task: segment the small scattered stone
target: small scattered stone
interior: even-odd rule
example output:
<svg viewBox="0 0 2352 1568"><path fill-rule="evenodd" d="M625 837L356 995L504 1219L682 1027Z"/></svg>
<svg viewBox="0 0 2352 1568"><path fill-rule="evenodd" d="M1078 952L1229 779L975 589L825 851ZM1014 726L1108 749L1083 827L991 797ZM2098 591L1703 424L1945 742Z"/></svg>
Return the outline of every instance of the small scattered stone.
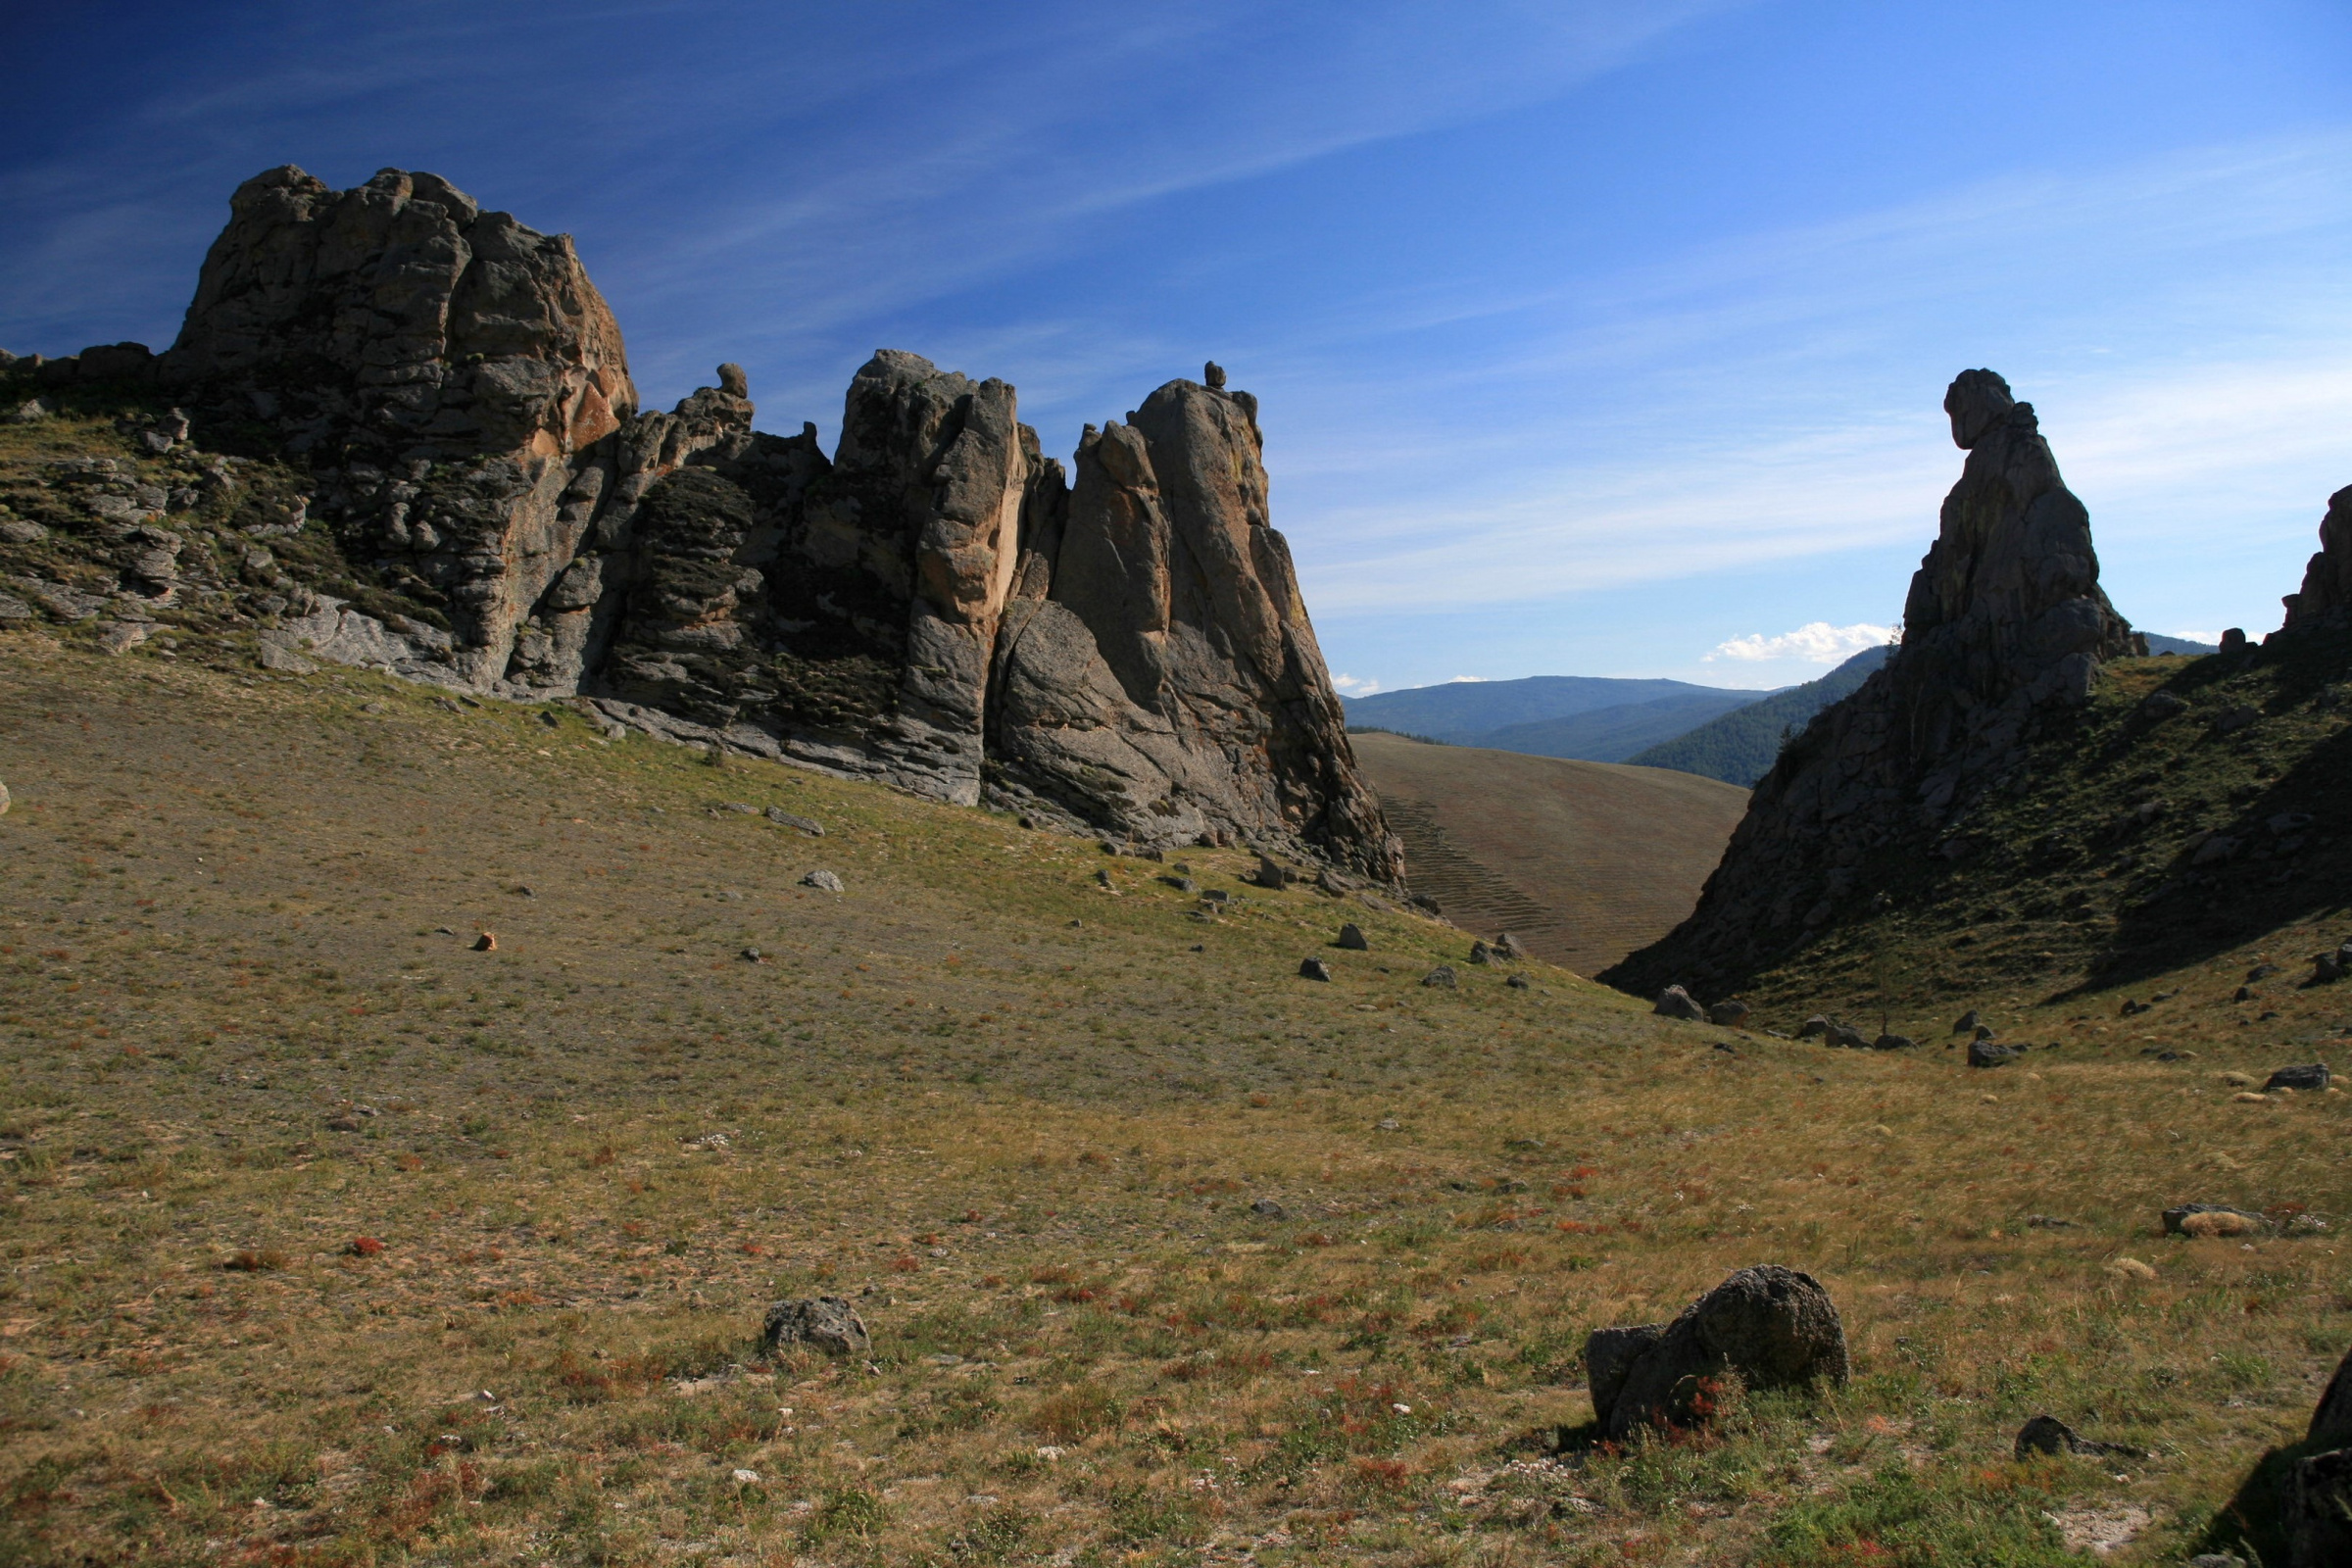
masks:
<svg viewBox="0 0 2352 1568"><path fill-rule="evenodd" d="M1680 985L1669 985L1659 995L1653 1006L1653 1014L1679 1020L1704 1022L1708 1021L1707 1011Z"/></svg>
<svg viewBox="0 0 2352 1568"><path fill-rule="evenodd" d="M1982 1021L1978 1009L1970 1009L1954 1021L1950 1032L1954 1035L1973 1035L1981 1026Z"/></svg>
<svg viewBox="0 0 2352 1568"><path fill-rule="evenodd" d="M767 820L778 825L790 828L811 837L820 838L825 836L826 830L822 825L812 819L785 811L775 807L767 807L762 813Z"/></svg>
<svg viewBox="0 0 2352 1568"><path fill-rule="evenodd" d="M1380 1120L1376 1125L1376 1130L1391 1132L1399 1130L1401 1124L1394 1118Z"/></svg>
<svg viewBox="0 0 2352 1568"><path fill-rule="evenodd" d="M1497 938L1493 946L1492 951L1496 956L1511 960L1520 960L1528 956L1526 950L1510 932L1503 932Z"/></svg>
<svg viewBox="0 0 2352 1568"><path fill-rule="evenodd" d="M479 934L471 946L471 951L478 952L497 951L498 945L495 935L486 931Z"/></svg>
<svg viewBox="0 0 2352 1568"><path fill-rule="evenodd" d="M1835 1026L1830 1018L1816 1013L1806 1019L1797 1032L1796 1039L1803 1040L1828 1036Z"/></svg>
<svg viewBox="0 0 2352 1568"><path fill-rule="evenodd" d="M1340 949L1358 952L1369 951L1369 944L1361 928L1350 921L1341 927L1335 945Z"/></svg>
<svg viewBox="0 0 2352 1568"><path fill-rule="evenodd" d="M841 878L831 870L820 869L809 871L800 879L800 885L837 894L844 892L844 885Z"/></svg>
<svg viewBox="0 0 2352 1568"><path fill-rule="evenodd" d="M1827 1043L1835 1047L1852 1050L1862 1050L1870 1048L1870 1040L1857 1029L1843 1024L1834 1024L1828 1034Z"/></svg>
<svg viewBox="0 0 2352 1568"><path fill-rule="evenodd" d="M2285 1067L2273 1072L2263 1086L2265 1092L2283 1090L2311 1093L2325 1092L2329 1086L2331 1075L2329 1065L2323 1061L2309 1064Z"/></svg>
<svg viewBox="0 0 2352 1568"><path fill-rule="evenodd" d="M1330 982L1333 977L1330 967L1324 960L1318 957L1309 957L1302 960L1298 970L1299 977L1320 982Z"/></svg>
<svg viewBox="0 0 2352 1568"><path fill-rule="evenodd" d="M769 1351L805 1344L834 1355L865 1353L872 1348L869 1333L849 1298L828 1295L813 1298L789 1298L772 1303L763 1317L762 1346Z"/></svg>
<svg viewBox="0 0 2352 1568"><path fill-rule="evenodd" d="M2248 970L2245 976L2247 982L2252 983L2271 977L2280 972L2278 965L2266 961L2257 963Z"/></svg>
<svg viewBox="0 0 2352 1568"><path fill-rule="evenodd" d="M1494 951L1482 938L1473 941L1468 959L1470 963L1478 965L1490 965L1496 961Z"/></svg>
<svg viewBox="0 0 2352 1568"><path fill-rule="evenodd" d="M1426 987L1452 989L1457 987L1457 978L1455 970L1449 965L1441 964L1432 969L1424 978L1421 984Z"/></svg>
<svg viewBox="0 0 2352 1568"><path fill-rule="evenodd" d="M0 521L0 542L20 546L37 543L47 537L49 530L41 524L27 519L12 518Z"/></svg>
<svg viewBox="0 0 2352 1568"><path fill-rule="evenodd" d="M2036 1214L2028 1217L2027 1223L2029 1227L2039 1229L2062 1229L2075 1228L2076 1222L2060 1217Z"/></svg>
<svg viewBox="0 0 2352 1568"><path fill-rule="evenodd" d="M1269 1198L1261 1198L1254 1200L1250 1206L1251 1212L1261 1217L1273 1219L1287 1219L1287 1211L1281 1203Z"/></svg>
<svg viewBox="0 0 2352 1568"><path fill-rule="evenodd" d="M1506 988L1518 990L1524 990L1531 989L1531 983L1524 974L1513 973L1505 981Z"/></svg>
<svg viewBox="0 0 2352 1568"><path fill-rule="evenodd" d="M1988 1040L1972 1040L1968 1047L1967 1063L1971 1068L1995 1068L2011 1062L2018 1054L2013 1048Z"/></svg>
<svg viewBox="0 0 2352 1568"><path fill-rule="evenodd" d="M1751 1008L1744 1003L1732 998L1712 1004L1707 1010L1708 1020L1719 1026L1731 1028L1742 1028L1751 1014Z"/></svg>
<svg viewBox="0 0 2352 1568"><path fill-rule="evenodd" d="M1917 1042L1909 1037L1891 1033L1883 1033L1871 1042L1871 1049L1879 1051L1896 1051L1917 1049Z"/></svg>
<svg viewBox="0 0 2352 1568"><path fill-rule="evenodd" d="M756 947L748 947L742 950L741 956L744 960L755 963L762 962L762 951Z"/></svg>
<svg viewBox="0 0 2352 1568"><path fill-rule="evenodd" d="M345 1112L329 1118L324 1123L327 1130L339 1132L357 1132L363 1129L364 1123L361 1119Z"/></svg>

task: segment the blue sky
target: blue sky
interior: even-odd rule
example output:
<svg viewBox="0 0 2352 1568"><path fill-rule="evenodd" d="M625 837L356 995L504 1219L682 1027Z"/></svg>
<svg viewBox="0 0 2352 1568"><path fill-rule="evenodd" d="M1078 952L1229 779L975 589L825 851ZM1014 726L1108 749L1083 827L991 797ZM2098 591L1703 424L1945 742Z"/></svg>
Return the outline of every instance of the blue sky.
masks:
<svg viewBox="0 0 2352 1568"><path fill-rule="evenodd" d="M2275 627L2329 495L2352 475L2352 8L2335 3L1753 3L1348 5L469 4L21 7L0 20L0 347L56 354L124 337L168 343L236 181L286 161L345 186L385 166L430 169L541 229L569 231L620 319L647 402L666 406L729 358L747 365L764 428L835 430L848 376L879 345L1012 381L1050 452L1212 356L1262 400L1277 524L1290 537L1327 658L1354 690L1544 673L1664 675L1739 687L1798 681L1893 619L1958 465L1938 406L1954 371L1989 365L2037 406L2064 471L2090 508L2111 596L2135 625L2178 633Z"/></svg>

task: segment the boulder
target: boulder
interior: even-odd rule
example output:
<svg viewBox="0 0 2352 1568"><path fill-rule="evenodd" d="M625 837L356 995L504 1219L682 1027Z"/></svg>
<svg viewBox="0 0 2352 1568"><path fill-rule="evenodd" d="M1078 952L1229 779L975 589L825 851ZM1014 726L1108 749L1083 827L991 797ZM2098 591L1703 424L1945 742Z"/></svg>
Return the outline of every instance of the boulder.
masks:
<svg viewBox="0 0 2352 1568"><path fill-rule="evenodd" d="M2311 1446L2333 1445L2352 1446L2352 1351L2347 1351L2326 1387L2316 1407L2305 1440Z"/></svg>
<svg viewBox="0 0 2352 1568"><path fill-rule="evenodd" d="M1421 984L1426 987L1448 989L1457 988L1457 974L1451 966L1441 964L1432 969L1424 978Z"/></svg>
<svg viewBox="0 0 2352 1568"><path fill-rule="evenodd" d="M1490 965L1497 961L1494 949L1482 939L1473 941L1468 957L1470 963L1478 965Z"/></svg>
<svg viewBox="0 0 2352 1568"><path fill-rule="evenodd" d="M1917 1049L1918 1042L1908 1037L1892 1033L1883 1033L1871 1042L1871 1049L1879 1051L1893 1051Z"/></svg>
<svg viewBox="0 0 2352 1568"><path fill-rule="evenodd" d="M849 1298L830 1296L809 1298L789 1298L774 1302L764 1315L762 1345L769 1353L804 1344L835 1356L867 1353L872 1348L869 1333Z"/></svg>
<svg viewBox="0 0 2352 1568"><path fill-rule="evenodd" d="M2226 1205L2187 1203L2166 1209L2162 1215L2165 1234L2198 1238L2230 1237L2265 1233L2271 1229L2271 1222L2262 1214Z"/></svg>
<svg viewBox="0 0 2352 1568"><path fill-rule="evenodd" d="M1520 990L1531 989L1531 983L1523 973L1513 973L1506 978L1504 984L1507 989Z"/></svg>
<svg viewBox="0 0 2352 1568"><path fill-rule="evenodd" d="M1711 1416L1717 1395L1714 1380L1733 1375L1749 1391L1788 1387L1823 1380L1841 1384L1848 1375L1848 1355L1840 1317L1829 1295L1812 1276L1775 1264L1738 1270L1668 1324L1601 1329L1590 1337L1587 1348L1589 1382L1602 1438L1619 1442L1643 1426L1668 1429L1702 1424Z"/></svg>
<svg viewBox="0 0 2352 1568"><path fill-rule="evenodd" d="M2103 662L2146 651L2102 593L2086 509L2066 487L2034 411L1991 371L1972 368L1953 380L1943 405L1965 466L1941 508L1937 535L1909 585L1901 646L1854 692L1824 710L1781 750L1691 914L1670 934L1602 972L1599 979L1641 997L1669 980L1731 992L1830 925L1840 909L1861 909L1907 891L1885 881L1899 865L1901 878L1940 845L1957 845L1952 823L2014 766L2021 748L2042 730L2065 723L2088 699Z"/></svg>
<svg viewBox="0 0 2352 1568"><path fill-rule="evenodd" d="M1828 1036L1836 1025L1825 1015L1815 1014L1807 1018L1799 1028L1796 1038L1802 1040Z"/></svg>
<svg viewBox="0 0 2352 1568"><path fill-rule="evenodd" d="M1318 957L1308 957L1301 961L1298 971L1299 977L1320 982L1330 982L1333 978L1332 970L1326 961Z"/></svg>
<svg viewBox="0 0 2352 1568"><path fill-rule="evenodd" d="M1752 1009L1744 1003L1732 998L1713 1004L1707 1008L1707 1020L1717 1025L1730 1028L1744 1028Z"/></svg>
<svg viewBox="0 0 2352 1568"><path fill-rule="evenodd" d="M2352 1561L2352 1448L2340 1448L2296 1458L2291 1472L2284 1522L2288 1544L2286 1568L2341 1568Z"/></svg>
<svg viewBox="0 0 2352 1568"><path fill-rule="evenodd" d="M1974 1035L1981 1025L1981 1017L1978 1010L1973 1008L1966 1011L1955 1020L1950 1031L1954 1035Z"/></svg>
<svg viewBox="0 0 2352 1568"><path fill-rule="evenodd" d="M2322 549L2311 557L2299 591L2284 598L2285 615L2282 631L2297 632L2343 621L2352 611L2352 486L2332 493L2318 531Z"/></svg>
<svg viewBox="0 0 2352 1568"><path fill-rule="evenodd" d="M1669 985L1660 992L1653 1006L1653 1013L1659 1016L1690 1021L1708 1022L1708 1012L1681 985Z"/></svg>
<svg viewBox="0 0 2352 1568"><path fill-rule="evenodd" d="M2324 1061L2280 1068L2271 1073L2263 1086L2264 1093L2285 1090L2311 1093L2324 1092L2329 1087L2331 1075L2329 1065Z"/></svg>
<svg viewBox="0 0 2352 1568"><path fill-rule="evenodd" d="M806 873L800 880L801 886L838 894L844 892L844 883L837 873L824 869L816 869Z"/></svg>
<svg viewBox="0 0 2352 1568"><path fill-rule="evenodd" d="M1967 1065L1973 1068L1990 1068L2002 1066L2015 1059L2019 1053L2013 1048L1988 1039L1975 1039L1970 1042L1967 1051Z"/></svg>
<svg viewBox="0 0 2352 1568"><path fill-rule="evenodd" d="M1369 943L1360 927L1350 921L1342 926L1334 944L1343 950L1357 951L1369 951Z"/></svg>
<svg viewBox="0 0 2352 1568"><path fill-rule="evenodd" d="M1528 955L1525 949L1511 933L1503 932L1497 937L1493 945L1493 952L1496 956L1510 960L1518 960L1526 958Z"/></svg>
<svg viewBox="0 0 2352 1568"><path fill-rule="evenodd" d="M1842 1049L1857 1050L1869 1049L1872 1041L1859 1030L1844 1024L1833 1024L1826 1038L1826 1044Z"/></svg>

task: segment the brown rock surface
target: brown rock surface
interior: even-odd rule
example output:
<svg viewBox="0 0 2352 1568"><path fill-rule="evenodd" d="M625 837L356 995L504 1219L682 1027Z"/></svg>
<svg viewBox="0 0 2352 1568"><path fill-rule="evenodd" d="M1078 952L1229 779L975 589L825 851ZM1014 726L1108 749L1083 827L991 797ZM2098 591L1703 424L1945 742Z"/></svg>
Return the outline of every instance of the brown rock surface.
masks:
<svg viewBox="0 0 2352 1568"><path fill-rule="evenodd" d="M1939 533L1910 584L1901 648L1859 690L1820 712L1761 782L1695 911L1669 935L1600 976L1640 996L1678 980L1712 992L1731 988L1871 899L1876 871L1901 857L1966 855L1969 805L2023 759L2023 746L2049 718L2085 701L2102 662L2146 651L2100 591L2086 510L2065 485L2030 404L2015 402L2001 377L1981 368L1956 377L1944 401L1955 443L1968 453L1962 476L1942 504Z"/></svg>
<svg viewBox="0 0 2352 1568"><path fill-rule="evenodd" d="M997 803L1119 832L1142 846L1245 841L1318 854L1391 882L1401 876L1401 854L1356 769L1283 540L1270 528L1254 398L1178 380L1081 448L1077 493L1017 416L1014 389L884 349L851 382L838 451L753 431L748 378L736 364L668 414L638 415L619 331L565 236L542 236L429 174L388 170L345 192L288 166L242 185L160 376L214 429L264 430L318 482L304 504L401 612L310 595L263 637L278 659L322 658L511 696L595 696L618 721L898 785L959 804Z"/></svg>

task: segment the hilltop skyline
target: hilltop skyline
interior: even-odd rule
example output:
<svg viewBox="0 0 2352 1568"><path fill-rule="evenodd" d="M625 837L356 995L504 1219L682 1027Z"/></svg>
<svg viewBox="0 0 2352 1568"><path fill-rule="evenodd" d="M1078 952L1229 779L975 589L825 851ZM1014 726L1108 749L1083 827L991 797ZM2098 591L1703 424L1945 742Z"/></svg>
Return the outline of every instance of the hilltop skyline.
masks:
<svg viewBox="0 0 2352 1568"><path fill-rule="evenodd" d="M1980 8L1965 31L1834 5L1687 3L1625 22L1610 8L1304 8L1271 19L1232 6L1135 20L1054 6L994 18L913 6L884 21L801 7L411 8L360 24L276 6L202 16L123 5L0 24L20 72L0 194L0 346L53 355L122 337L168 343L236 181L286 161L346 185L386 165L428 168L540 229L568 231L621 322L648 404L674 401L725 358L746 364L764 428L837 430L846 375L882 344L1013 383L1050 452L1212 356L1262 400L1274 503L1330 664L1350 691L1550 673L1665 677L1752 688L1808 680L1889 625L1959 465L1936 403L1955 370L1988 365L2035 405L2070 484L2089 506L2112 599L2136 627L2183 635L2273 628L2330 491L2351 480L2352 331L2338 262L2352 226L2346 17L2329 6Z"/></svg>

